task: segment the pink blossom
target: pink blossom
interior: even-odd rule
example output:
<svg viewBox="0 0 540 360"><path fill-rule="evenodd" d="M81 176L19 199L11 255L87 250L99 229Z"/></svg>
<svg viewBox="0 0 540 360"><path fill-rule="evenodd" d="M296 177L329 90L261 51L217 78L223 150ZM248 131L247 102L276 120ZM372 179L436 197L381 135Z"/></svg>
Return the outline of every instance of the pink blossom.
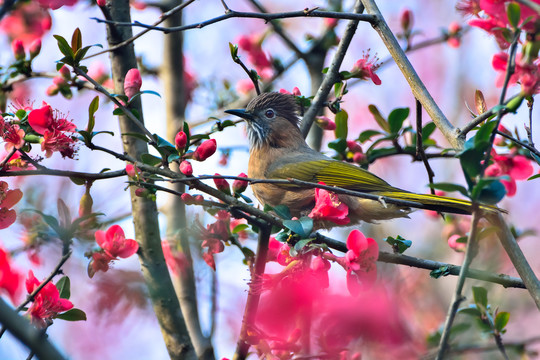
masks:
<svg viewBox="0 0 540 360"><path fill-rule="evenodd" d="M125 168L126 172L127 175L131 178L137 178L141 173L140 169L135 165L130 163L128 163Z"/></svg>
<svg viewBox="0 0 540 360"><path fill-rule="evenodd" d="M27 2L21 3L7 14L4 17L0 23L0 30L12 39L20 39L26 47L37 39L42 37L51 27L51 18L48 10L43 8L35 1L31 1Z"/></svg>
<svg viewBox="0 0 540 360"><path fill-rule="evenodd" d="M193 172L193 170L192 166L190 162L186 160L185 160L181 162L179 168L180 172L187 176L192 176Z"/></svg>
<svg viewBox="0 0 540 360"><path fill-rule="evenodd" d="M142 80L141 75L138 69L132 67L126 74L124 81L124 92L126 96L130 99L139 92L142 85Z"/></svg>
<svg viewBox="0 0 540 360"><path fill-rule="evenodd" d="M15 124L11 124L5 123L3 129L1 129L0 133L5 142L5 150L9 152L14 148L16 149L20 149L24 146L25 142L24 138L25 134L24 130L20 129L19 125Z"/></svg>
<svg viewBox="0 0 540 360"><path fill-rule="evenodd" d="M248 78L241 78L243 79L238 80L236 84L236 91L239 93L246 95L253 91L255 88L254 84L252 80Z"/></svg>
<svg viewBox="0 0 540 360"><path fill-rule="evenodd" d="M521 54L516 54L516 63L514 73L509 80L509 85L520 83L522 87L522 92L526 95L532 95L539 92L540 84L540 64L537 60L534 64L530 64L523 62L523 58ZM495 70L499 72L496 82L496 87L501 87L503 86L507 68L509 55L503 52L494 55L492 61L492 65Z"/></svg>
<svg viewBox="0 0 540 360"><path fill-rule="evenodd" d="M253 64L256 70L263 79L267 79L272 76L273 72L272 66L271 62L269 58L262 49L262 41L264 40L264 36L256 34L249 36L243 35L239 37L236 41L240 49L248 53L248 61Z"/></svg>
<svg viewBox="0 0 540 360"><path fill-rule="evenodd" d="M214 178L213 180L215 184L217 189L227 194L230 194L230 186L227 180L223 178ZM215 176L222 176L218 173L215 173Z"/></svg>
<svg viewBox="0 0 540 360"><path fill-rule="evenodd" d="M104 250L105 254L114 259L118 257L123 258L127 258L135 254L139 247L138 243L132 239L126 239L122 228L118 225L113 225L106 231L99 230L95 232L96 243Z"/></svg>
<svg viewBox="0 0 540 360"><path fill-rule="evenodd" d="M76 4L78 0L37 0L40 5L46 8L51 8L49 9L55 10L65 5L68 6L72 6Z"/></svg>
<svg viewBox="0 0 540 360"><path fill-rule="evenodd" d="M355 229L349 235L346 243L348 250L345 256L345 262L347 266L347 283L349 291L353 294L358 294L361 290L372 286L376 279L376 260L378 259L379 249L377 242L371 238L366 238L360 231Z"/></svg>
<svg viewBox="0 0 540 360"><path fill-rule="evenodd" d="M510 179L501 178L500 181L505 187L507 192L507 196L511 197L515 195L517 189L516 180L525 180L533 174L533 168L531 162L525 156L509 154L510 155L499 155L494 152L493 159L493 163L486 168L485 174L488 176L498 177L507 175Z"/></svg>
<svg viewBox="0 0 540 360"><path fill-rule="evenodd" d="M54 284L49 282L37 293L30 308L29 308L28 312L31 316L32 322L41 327L45 327L54 318L60 313L64 312L73 308L73 304L69 300L61 298L58 288ZM41 284L36 278L30 269L26 283L27 293L30 294Z"/></svg>
<svg viewBox="0 0 540 360"><path fill-rule="evenodd" d="M449 247L456 251L457 252L461 252L465 251L466 245L466 243L456 241L462 237L458 234L454 234L449 237L447 242L448 242Z"/></svg>
<svg viewBox="0 0 540 360"><path fill-rule="evenodd" d="M60 118L59 112L54 112L50 105L44 102L43 101L42 107L38 109L33 109L28 115L28 122L32 129L38 133L43 135L47 130L52 132L59 131L63 132L64 131L72 132L76 130L76 126L72 123L64 118Z"/></svg>
<svg viewBox="0 0 540 360"><path fill-rule="evenodd" d="M380 85L381 81L379 77L374 73L381 65L377 63L379 59L376 56L370 59L369 51L366 51L361 59L357 60L353 67L350 71L351 77L355 78L359 78L363 80L371 79L375 85Z"/></svg>
<svg viewBox="0 0 540 360"><path fill-rule="evenodd" d="M168 267L175 276L179 276L186 270L189 265L189 261L185 254L181 251L175 250L177 249L172 250L170 243L167 241L162 241L162 248L166 263Z"/></svg>
<svg viewBox="0 0 540 360"><path fill-rule="evenodd" d="M340 201L338 195L323 189L317 188L315 190L315 199L316 203L310 214L308 216L316 220L333 222L338 225L344 225L349 223L350 219L347 217L348 213L348 208L346 204ZM322 185L326 185L322 182L318 183Z"/></svg>
<svg viewBox="0 0 540 360"><path fill-rule="evenodd" d="M4 181L0 181L0 229L4 229L10 226L15 222L16 218L16 211L11 208L19 202L22 198L23 194L20 189L8 189L8 184Z"/></svg>

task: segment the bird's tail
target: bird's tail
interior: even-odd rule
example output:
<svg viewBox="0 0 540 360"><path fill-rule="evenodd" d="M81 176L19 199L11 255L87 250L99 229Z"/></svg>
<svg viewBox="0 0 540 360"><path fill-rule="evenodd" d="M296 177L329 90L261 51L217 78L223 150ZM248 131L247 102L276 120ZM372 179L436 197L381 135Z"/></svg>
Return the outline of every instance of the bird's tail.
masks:
<svg viewBox="0 0 540 360"><path fill-rule="evenodd" d="M412 193L401 190L402 191L389 191L377 192L378 195L396 199L419 203L418 208L440 212L462 214L472 214L472 204L470 201L466 200L449 197L426 194L420 194ZM480 205L480 209L486 212L491 213L506 212L506 211L495 206L485 205Z"/></svg>

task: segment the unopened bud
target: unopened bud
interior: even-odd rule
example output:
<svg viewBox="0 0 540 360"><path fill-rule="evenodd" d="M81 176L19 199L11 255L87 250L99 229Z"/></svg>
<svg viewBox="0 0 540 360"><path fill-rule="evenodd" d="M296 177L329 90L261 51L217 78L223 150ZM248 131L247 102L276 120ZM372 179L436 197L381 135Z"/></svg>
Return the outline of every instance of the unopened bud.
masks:
<svg viewBox="0 0 540 360"><path fill-rule="evenodd" d="M364 153L358 152L354 154L353 159L354 162L359 164L363 164L367 162L367 157Z"/></svg>
<svg viewBox="0 0 540 360"><path fill-rule="evenodd" d="M49 96L53 96L58 94L59 90L58 86L54 84L51 84L46 90L46 94Z"/></svg>
<svg viewBox="0 0 540 360"><path fill-rule="evenodd" d="M42 44L40 38L38 38L31 43L29 48L30 58L31 59L35 58L40 53Z"/></svg>
<svg viewBox="0 0 540 360"><path fill-rule="evenodd" d="M185 132L181 131L179 131L176 135L174 140L175 142L175 146L178 151L180 151L184 149L187 143L187 136Z"/></svg>
<svg viewBox="0 0 540 360"><path fill-rule="evenodd" d="M402 29L406 32L410 31L411 27L412 29L414 19L412 13L409 9L405 9L401 12L400 17L400 21Z"/></svg>
<svg viewBox="0 0 540 360"><path fill-rule="evenodd" d="M140 175L140 171L135 165L131 164L127 164L126 167L126 172L129 177L134 178L138 176L139 173Z"/></svg>
<svg viewBox="0 0 540 360"><path fill-rule="evenodd" d="M71 78L71 73L69 69L64 64L58 71L63 78L67 80L70 80Z"/></svg>
<svg viewBox="0 0 540 360"><path fill-rule="evenodd" d="M126 74L124 81L124 92L126 96L130 99L139 92L142 85L142 79L139 70L135 68L131 68Z"/></svg>
<svg viewBox="0 0 540 360"><path fill-rule="evenodd" d="M215 139L211 139L205 141L198 146L193 155L193 158L198 161L203 161L205 160L216 152L217 148L217 144Z"/></svg>
<svg viewBox="0 0 540 360"><path fill-rule="evenodd" d="M106 5L106 0L96 0L97 5L101 7L107 6Z"/></svg>
<svg viewBox="0 0 540 360"><path fill-rule="evenodd" d="M16 60L21 60L25 58L25 51L24 46L22 41L18 39L14 39L12 43L12 50Z"/></svg>
<svg viewBox="0 0 540 360"><path fill-rule="evenodd" d="M292 91L292 94L296 96L301 96L301 93L298 87L294 87Z"/></svg>
<svg viewBox="0 0 540 360"><path fill-rule="evenodd" d="M193 169L191 164L189 161L183 160L185 161L182 161L179 167L180 172L187 176L192 176L193 173Z"/></svg>
<svg viewBox="0 0 540 360"><path fill-rule="evenodd" d="M194 203L197 204L202 204L204 201L204 197L201 195L196 195L194 198Z"/></svg>
<svg viewBox="0 0 540 360"><path fill-rule="evenodd" d="M146 188L142 188L140 187L135 189L135 195L138 197L145 197L150 193L148 189Z"/></svg>
<svg viewBox="0 0 540 360"><path fill-rule="evenodd" d="M214 182L216 186L216 188L222 192L230 195L230 188L229 184L227 180L222 178L214 178ZM215 172L215 176L221 176L220 174L216 173Z"/></svg>
<svg viewBox="0 0 540 360"><path fill-rule="evenodd" d="M194 201L194 197L192 195L187 193L183 193L180 197L181 197L181 199L186 205L190 205L195 203Z"/></svg>
<svg viewBox="0 0 540 360"><path fill-rule="evenodd" d="M353 140L347 140L347 146L351 152L355 153L362 152L363 152L362 148L360 144Z"/></svg>
<svg viewBox="0 0 540 360"><path fill-rule="evenodd" d="M84 216L89 215L92 213L93 200L89 192L85 192L82 196L80 201L79 208L79 215L80 217Z"/></svg>
<svg viewBox="0 0 540 360"><path fill-rule="evenodd" d="M320 116L316 118L316 124L324 130L328 130L332 131L336 129L336 125L334 121L330 120L328 117L324 116Z"/></svg>
<svg viewBox="0 0 540 360"><path fill-rule="evenodd" d="M245 191L248 185L248 182L244 180L235 179L232 185L233 192L236 193L241 193ZM247 175L244 173L242 173L237 176L240 177L247 178Z"/></svg>

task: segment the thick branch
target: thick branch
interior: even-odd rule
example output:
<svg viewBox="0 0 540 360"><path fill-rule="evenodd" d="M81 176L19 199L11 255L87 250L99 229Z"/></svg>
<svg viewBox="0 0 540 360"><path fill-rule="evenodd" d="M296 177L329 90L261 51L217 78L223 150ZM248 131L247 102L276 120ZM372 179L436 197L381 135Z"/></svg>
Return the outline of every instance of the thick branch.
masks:
<svg viewBox="0 0 540 360"><path fill-rule="evenodd" d="M397 40L385 21L374 0L362 0L368 14L377 16L377 22L371 23L385 44L387 48L409 84L416 99L418 99L430 117L441 131L451 146L457 149L461 148L463 143L458 137L457 129L452 125L435 102L416 72Z"/></svg>

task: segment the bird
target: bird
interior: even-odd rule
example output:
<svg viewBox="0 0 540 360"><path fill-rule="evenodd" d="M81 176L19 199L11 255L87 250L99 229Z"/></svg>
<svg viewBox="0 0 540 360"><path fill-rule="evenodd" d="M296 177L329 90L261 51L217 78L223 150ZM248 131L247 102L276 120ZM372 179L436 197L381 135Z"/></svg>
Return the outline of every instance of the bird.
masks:
<svg viewBox="0 0 540 360"><path fill-rule="evenodd" d="M305 141L299 126L299 114L300 108L294 96L290 94L274 92L267 92L259 95L250 101L245 109L231 109L224 112L246 120L250 151L248 166L248 177L254 179L295 179L307 182L319 183L378 196L375 200L344 194L337 194L339 201L347 205L349 210L350 226L361 221L370 223L408 216L415 204L420 208L446 213L471 214L473 204L467 200L435 195L414 193L392 186L384 180L369 171L350 163L330 158L319 152L312 149ZM292 216L300 217L308 215L315 205L315 189L285 184L255 183L251 185L255 196L261 204L273 207L284 205L288 207ZM315 227L328 228L336 226L334 222L321 220ZM384 202L385 198L406 201L408 206ZM481 205L482 210L495 212L499 209L493 206Z"/></svg>

